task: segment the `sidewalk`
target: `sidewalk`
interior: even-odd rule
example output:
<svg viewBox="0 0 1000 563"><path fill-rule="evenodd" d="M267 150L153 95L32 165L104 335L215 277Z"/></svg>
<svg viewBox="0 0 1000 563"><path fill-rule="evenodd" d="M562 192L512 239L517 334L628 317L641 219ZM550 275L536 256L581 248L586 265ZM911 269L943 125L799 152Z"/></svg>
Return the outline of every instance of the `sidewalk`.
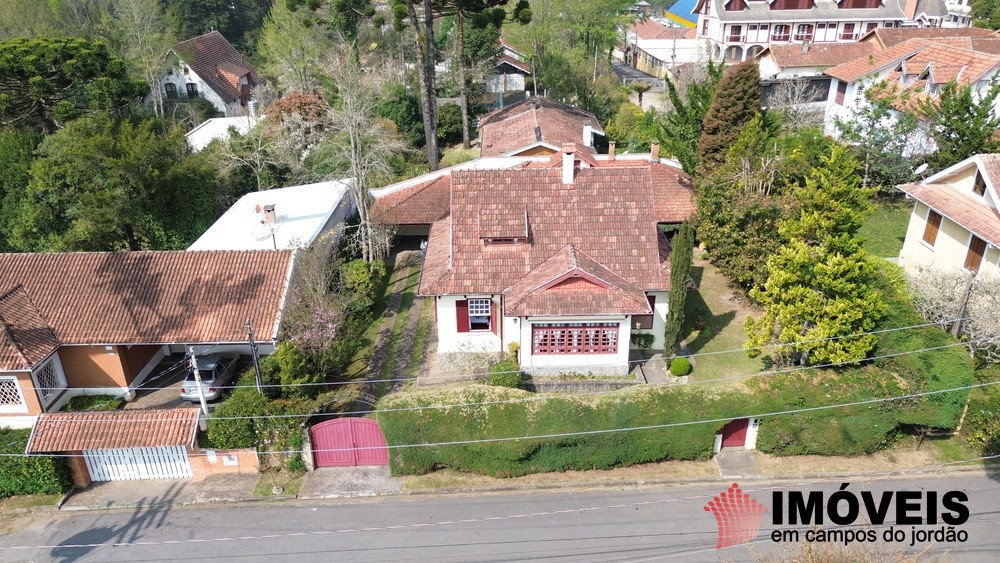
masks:
<svg viewBox="0 0 1000 563"><path fill-rule="evenodd" d="M73 491L62 505L61 510L86 510L166 507L213 503L228 503L255 500L254 490L261 475L256 474L230 474L214 475L200 481L186 479L96 482L84 489Z"/></svg>

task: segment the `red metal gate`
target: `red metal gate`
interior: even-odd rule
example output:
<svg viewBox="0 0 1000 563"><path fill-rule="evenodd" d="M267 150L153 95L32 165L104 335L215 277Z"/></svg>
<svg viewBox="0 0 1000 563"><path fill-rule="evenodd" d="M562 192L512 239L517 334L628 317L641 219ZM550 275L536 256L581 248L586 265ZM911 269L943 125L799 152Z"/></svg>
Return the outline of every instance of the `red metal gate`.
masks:
<svg viewBox="0 0 1000 563"><path fill-rule="evenodd" d="M722 430L722 447L742 447L745 445L747 430L749 423L749 419L744 418L734 420L724 426Z"/></svg>
<svg viewBox="0 0 1000 563"><path fill-rule="evenodd" d="M316 424L310 428L310 438L316 467L371 465L388 465L388 454L387 443L376 421L362 418L340 418Z"/></svg>

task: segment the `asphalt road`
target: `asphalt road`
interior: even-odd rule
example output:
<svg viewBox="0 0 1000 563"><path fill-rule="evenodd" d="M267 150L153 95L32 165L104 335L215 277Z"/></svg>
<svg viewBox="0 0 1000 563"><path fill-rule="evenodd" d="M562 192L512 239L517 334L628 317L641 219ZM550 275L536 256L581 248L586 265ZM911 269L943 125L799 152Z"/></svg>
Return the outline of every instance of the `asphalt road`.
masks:
<svg viewBox="0 0 1000 563"><path fill-rule="evenodd" d="M775 529L806 531L820 529L815 526L775 526L770 513L765 515L761 532L752 543L716 550L717 526L704 504L724 489L722 484L714 486L645 488L554 493L519 493L472 496L414 496L342 501L338 504L254 505L148 509L118 512L40 513L21 531L0 537L0 558L4 561L159 561L165 560L328 561L646 561L778 561L803 550L803 543L773 543L770 532ZM967 533L967 542L935 543L920 540L911 546L912 526L897 526L893 508L882 526L865 526L860 517L854 527L824 525L823 529L871 531L881 537L890 526L905 532L906 538L900 543L865 543L860 547L874 560L899 560L904 554L922 553L921 561L996 561L1000 552L998 505L1000 501L1000 481L983 475L955 474L942 478L929 477L853 482L847 491L872 490L878 500L883 491L912 491L937 491L939 513L944 492L958 489L968 495L969 520L953 529ZM841 482L812 482L748 483L745 491L773 512L772 492L813 491L836 492ZM811 543L814 553L827 550L838 543ZM917 530L942 528L937 526L916 526Z"/></svg>

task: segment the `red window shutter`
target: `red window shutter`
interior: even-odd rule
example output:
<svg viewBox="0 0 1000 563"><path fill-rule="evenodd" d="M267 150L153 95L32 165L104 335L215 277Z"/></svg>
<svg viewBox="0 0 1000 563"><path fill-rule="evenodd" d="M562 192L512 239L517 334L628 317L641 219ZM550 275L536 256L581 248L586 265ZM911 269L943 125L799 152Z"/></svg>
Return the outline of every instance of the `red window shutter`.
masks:
<svg viewBox="0 0 1000 563"><path fill-rule="evenodd" d="M842 81L838 83L835 101L836 105L843 105L846 93L847 83Z"/></svg>
<svg viewBox="0 0 1000 563"><path fill-rule="evenodd" d="M462 333L470 331L469 321L468 304L468 300L460 300L456 302L456 306L457 332Z"/></svg>
<svg viewBox="0 0 1000 563"><path fill-rule="evenodd" d="M498 334L498 325L497 304L491 300L490 305L490 323L491 329L494 334Z"/></svg>

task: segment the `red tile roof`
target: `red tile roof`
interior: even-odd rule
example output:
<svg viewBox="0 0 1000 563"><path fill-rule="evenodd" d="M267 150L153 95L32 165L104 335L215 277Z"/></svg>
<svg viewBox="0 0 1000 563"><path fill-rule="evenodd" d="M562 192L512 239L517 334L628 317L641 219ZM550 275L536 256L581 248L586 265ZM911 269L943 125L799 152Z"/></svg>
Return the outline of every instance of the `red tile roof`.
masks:
<svg viewBox="0 0 1000 563"><path fill-rule="evenodd" d="M489 113L481 118L479 124L481 143L481 156L500 156L514 153L540 143L544 143L558 148L567 143L582 143L584 126L591 125L598 133L603 130L596 116L583 110L558 102L538 97L533 97L526 100ZM593 153L595 149L586 146L583 150Z"/></svg>
<svg viewBox="0 0 1000 563"><path fill-rule="evenodd" d="M434 180L418 184L378 198L372 205L372 215L376 220L386 224L407 225L430 224L447 216L450 208L450 179L446 176Z"/></svg>
<svg viewBox="0 0 1000 563"><path fill-rule="evenodd" d="M69 452L87 450L172 446L194 446L200 412L198 408L177 408L172 409L42 413L37 419L26 449L26 453Z"/></svg>
<svg viewBox="0 0 1000 563"><path fill-rule="evenodd" d="M260 77L246 58L241 54L217 31L212 31L206 34L174 44L172 50L227 103L240 98L240 89L223 75L223 70L238 77L248 74L250 85L260 84Z"/></svg>
<svg viewBox="0 0 1000 563"><path fill-rule="evenodd" d="M30 370L48 357L60 344L54 332L31 301L23 286L17 285L0 296L0 371L21 371Z"/></svg>
<svg viewBox="0 0 1000 563"><path fill-rule="evenodd" d="M863 37L863 41L874 41L878 43L884 48L889 48L912 39L931 39L935 40L946 37L985 37L994 36L996 31L969 27L965 28L943 28L939 27L927 28L890 28L880 27Z"/></svg>
<svg viewBox="0 0 1000 563"><path fill-rule="evenodd" d="M646 314L652 313L645 294L642 289L630 283L583 253L576 250L574 244L569 244L522 278L504 292L504 314L508 316L552 316L566 314L569 310L575 315Z"/></svg>
<svg viewBox="0 0 1000 563"><path fill-rule="evenodd" d="M514 58L514 57L504 54L497 61L498 68L502 64L506 64L528 75L532 75L532 69L531 65L527 63Z"/></svg>
<svg viewBox="0 0 1000 563"><path fill-rule="evenodd" d="M608 271L622 280L612 284L629 294L629 285L642 290L661 290L669 287L669 265L665 259L657 223L687 220L695 211L688 177L666 164L626 160L600 161L598 166L576 169L573 184L563 185L560 165L499 170L471 170L451 172L451 215L433 224L420 285L421 295L504 292L547 262L546 268L560 269L550 259L571 244L583 261L593 261L588 272ZM509 210L509 218L526 211L529 241L510 244L491 244L483 240L484 215L503 209Z"/></svg>
<svg viewBox="0 0 1000 563"><path fill-rule="evenodd" d="M981 170L988 180L991 185L996 189L1000 188L1000 154L992 153L988 154L980 154L978 157L982 164Z"/></svg>
<svg viewBox="0 0 1000 563"><path fill-rule="evenodd" d="M275 338L293 255L291 251L259 251L190 251L0 254L0 288L22 284L35 305L63 344L124 344L209 343L242 341L245 336L244 323L250 318L261 341Z"/></svg>
<svg viewBox="0 0 1000 563"><path fill-rule="evenodd" d="M674 27L666 26L654 20L645 20L636 23L628 29L634 32L639 39L648 40L679 39L684 37L689 28L683 27Z"/></svg>
<svg viewBox="0 0 1000 563"><path fill-rule="evenodd" d="M779 68L808 67L824 67L837 65L872 53L879 49L874 43L857 42L850 43L815 44L811 46L808 51L803 52L801 45L772 45L756 56L760 58L769 53Z"/></svg>
<svg viewBox="0 0 1000 563"><path fill-rule="evenodd" d="M1000 246L1000 214L980 201L976 201L945 184L905 184L898 186L900 190L933 209L994 246Z"/></svg>
<svg viewBox="0 0 1000 563"><path fill-rule="evenodd" d="M845 82L852 82L860 79L871 73L876 72L888 66L897 64L920 50L929 43L920 39L911 39L902 43L895 45L884 50L865 55L838 65L825 71L826 74Z"/></svg>

